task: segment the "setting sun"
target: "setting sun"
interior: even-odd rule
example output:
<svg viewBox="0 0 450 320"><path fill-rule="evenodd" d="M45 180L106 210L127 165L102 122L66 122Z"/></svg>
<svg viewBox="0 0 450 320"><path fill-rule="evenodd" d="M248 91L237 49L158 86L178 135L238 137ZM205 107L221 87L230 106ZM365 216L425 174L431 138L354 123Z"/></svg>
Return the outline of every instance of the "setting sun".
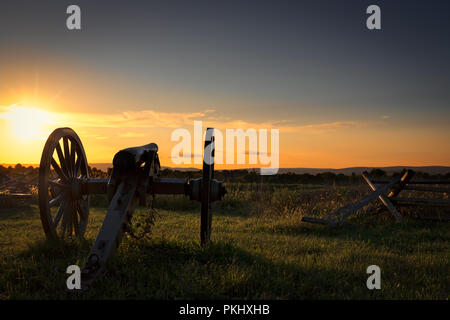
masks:
<svg viewBox="0 0 450 320"><path fill-rule="evenodd" d="M44 125L50 123L52 118L51 114L45 111L39 109L33 108L22 107L22 106L17 107L13 105L7 108L7 112L2 114L2 118L10 121L10 129L13 136L24 141L39 139L43 134L42 130Z"/></svg>

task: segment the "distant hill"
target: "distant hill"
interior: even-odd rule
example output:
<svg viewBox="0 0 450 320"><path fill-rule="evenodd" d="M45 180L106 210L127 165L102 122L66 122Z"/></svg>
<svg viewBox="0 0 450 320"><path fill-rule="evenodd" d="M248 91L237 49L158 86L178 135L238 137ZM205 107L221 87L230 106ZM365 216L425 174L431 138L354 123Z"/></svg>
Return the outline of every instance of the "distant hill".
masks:
<svg viewBox="0 0 450 320"><path fill-rule="evenodd" d="M108 168L112 168L112 164L110 163L91 163L88 165L92 168L96 168L106 172ZM197 171L201 169L193 168L186 168L168 167L162 166L162 169L168 168L173 170L184 171Z"/></svg>
<svg viewBox="0 0 450 320"><path fill-rule="evenodd" d="M304 174L306 173L315 175L316 174L326 172L331 172L337 174L351 175L353 173L359 175L365 171L370 171L373 169L380 169L390 174L395 172L399 172L405 168L427 173L431 175L450 173L450 166L391 166L387 167L352 167L336 169L330 168L280 168L278 172L281 173L287 173L289 172L299 174ZM89 166L94 167L105 172L106 172L108 168L112 168L112 163L90 163ZM197 171L200 169L194 168L161 167L181 171ZM26 167L30 166L34 167L38 167L38 164L21 164ZM12 166L14 168L15 164L0 164L5 167ZM256 169L247 169L251 171Z"/></svg>
<svg viewBox="0 0 450 320"><path fill-rule="evenodd" d="M39 164L30 164L22 163L20 164L24 167L28 167L30 166L34 168L40 167L39 166ZM17 165L15 164L10 164L4 163L0 163L0 166L4 166L2 167L8 168L9 166L14 167Z"/></svg>
<svg viewBox="0 0 450 320"><path fill-rule="evenodd" d="M354 173L358 175L365 171L370 171L373 169L380 169L390 174L395 172L399 172L404 169L409 169L413 170L427 173L431 175L440 174L446 174L450 172L450 166L391 166L389 167L353 167L337 169L327 168L280 168L278 173L286 173L290 172L298 174L303 174L307 173L315 175L316 174L326 172L331 172L337 174L352 175L350 174Z"/></svg>
<svg viewBox="0 0 450 320"><path fill-rule="evenodd" d="M92 168L96 168L102 171L107 172L108 168L112 168L112 163L89 163L88 165ZM197 171L201 169L193 168L185 168L165 167L163 165L162 169L169 168L173 170L184 171ZM10 166L15 168L16 164L12 164L0 163L0 165L6 168ZM39 164L21 164L22 166L27 167L31 166L35 168L39 167Z"/></svg>
<svg viewBox="0 0 450 320"><path fill-rule="evenodd" d="M337 174L341 173L345 175L350 175L354 172L356 175L360 175L363 171L370 171L375 168L381 169L390 174L395 172L399 172L405 168L407 169L411 169L415 171L425 172L432 175L439 174L445 174L450 172L450 166L391 166L389 167L353 167L336 169L328 168L280 168L278 173L286 173L290 172L300 174L308 173L314 175L320 173L327 172L331 172ZM93 163L88 165L95 167L103 171L107 171L107 169L112 167L112 163ZM173 170L184 171L197 171L200 169L193 168L165 167L161 168L168 168Z"/></svg>

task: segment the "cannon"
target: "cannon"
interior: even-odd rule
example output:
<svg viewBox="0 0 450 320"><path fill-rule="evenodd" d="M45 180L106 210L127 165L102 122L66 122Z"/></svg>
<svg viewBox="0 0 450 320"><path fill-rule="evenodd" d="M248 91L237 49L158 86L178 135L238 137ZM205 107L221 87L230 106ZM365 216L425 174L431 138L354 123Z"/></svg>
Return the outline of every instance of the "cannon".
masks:
<svg viewBox="0 0 450 320"><path fill-rule="evenodd" d="M106 194L109 202L103 223L81 273L82 288L88 288L104 271L108 261L120 244L124 233L128 230L136 205L146 205L147 197L162 194L178 194L187 196L192 200L201 202L200 226L200 241L203 246L210 244L212 218L211 203L221 199L227 193L223 183L214 179L214 128L206 129L202 177L197 179L177 178L161 178L158 147L155 143L120 150L113 158L113 166L111 176L106 179L90 177L85 151L78 135L70 128L58 128L52 132L45 144L40 162L38 192L40 216L45 233L48 238L72 236L83 237L88 224L89 214L89 195Z"/></svg>

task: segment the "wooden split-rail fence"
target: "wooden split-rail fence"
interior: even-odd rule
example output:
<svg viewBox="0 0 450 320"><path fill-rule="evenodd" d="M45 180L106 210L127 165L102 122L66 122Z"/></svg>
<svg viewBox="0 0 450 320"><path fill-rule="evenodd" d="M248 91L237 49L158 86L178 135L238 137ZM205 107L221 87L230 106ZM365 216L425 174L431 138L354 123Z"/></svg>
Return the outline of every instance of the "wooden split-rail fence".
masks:
<svg viewBox="0 0 450 320"><path fill-rule="evenodd" d="M424 179L413 180L414 171L410 170L403 170L400 176L389 179L373 179L367 171L361 175L372 191L371 193L359 201L340 208L328 214L321 218L311 217L302 217L302 221L306 222L323 224L333 226L342 224L344 220L353 215L361 209L373 201L378 199L395 218L397 222L403 222L403 217L397 208L400 207L414 207L417 209L423 209L418 211L418 216L424 218L437 219L443 221L449 221L450 205L450 199L447 198L450 193L450 180ZM426 193L422 197L418 198L412 197L402 197L398 195L404 190ZM432 197L425 197L429 194L441 194L440 198Z"/></svg>
<svg viewBox="0 0 450 320"><path fill-rule="evenodd" d="M31 192L32 187L37 187L36 179L30 175L28 176L11 178L4 182L0 184L0 205L2 200L26 200L34 198Z"/></svg>

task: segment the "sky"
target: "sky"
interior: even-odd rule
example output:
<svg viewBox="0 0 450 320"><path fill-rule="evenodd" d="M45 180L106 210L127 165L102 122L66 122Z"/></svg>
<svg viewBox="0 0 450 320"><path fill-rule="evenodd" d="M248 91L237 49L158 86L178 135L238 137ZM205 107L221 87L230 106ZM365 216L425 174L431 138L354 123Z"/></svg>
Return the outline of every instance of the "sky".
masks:
<svg viewBox="0 0 450 320"><path fill-rule="evenodd" d="M123 148L155 142L159 145L161 163L165 166L176 166L171 159L171 150L178 143L170 140L172 132L180 127L193 132L193 121L202 121L205 128L279 129L279 167L341 168L355 166L450 165L450 58L450 1L365 1L361 0L329 1L53 1L0 1L0 163L38 163L47 137L56 127L71 127L78 133L84 145L89 163L110 162L116 152ZM81 30L68 30L66 8L75 3L81 8ZM381 30L368 30L366 8L373 3L381 8ZM250 167L246 165L228 164L221 168Z"/></svg>

